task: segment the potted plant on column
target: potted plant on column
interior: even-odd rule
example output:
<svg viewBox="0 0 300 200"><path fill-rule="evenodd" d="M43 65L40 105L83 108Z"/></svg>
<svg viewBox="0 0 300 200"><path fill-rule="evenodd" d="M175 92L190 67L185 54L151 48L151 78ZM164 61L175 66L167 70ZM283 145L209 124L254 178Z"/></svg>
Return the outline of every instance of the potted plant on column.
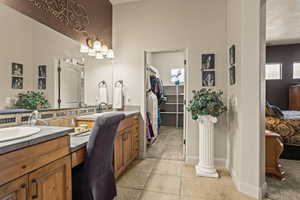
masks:
<svg viewBox="0 0 300 200"><path fill-rule="evenodd" d="M197 176L214 177L219 177L219 176L214 165L214 124L217 123L217 118L223 113L227 111L227 107L223 103L222 99L223 91L214 91L211 89L202 89L199 91L193 91L193 97L189 104L187 108L190 113L191 111L192 119L198 121L199 125L199 161L195 168L196 168L196 172Z"/></svg>

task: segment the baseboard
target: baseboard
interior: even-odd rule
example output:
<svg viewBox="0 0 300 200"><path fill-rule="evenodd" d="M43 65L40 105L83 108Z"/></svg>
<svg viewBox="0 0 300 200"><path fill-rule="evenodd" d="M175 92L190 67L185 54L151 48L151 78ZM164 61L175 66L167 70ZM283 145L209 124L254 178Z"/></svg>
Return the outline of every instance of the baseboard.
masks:
<svg viewBox="0 0 300 200"><path fill-rule="evenodd" d="M223 158L215 158L214 162L216 167L223 168L225 168L226 167L227 159ZM186 163L191 164L197 164L198 162L198 157L188 156L186 158Z"/></svg>
<svg viewBox="0 0 300 200"><path fill-rule="evenodd" d="M250 197L257 199L263 199L263 198L265 195L267 187L267 185L265 182L261 187L257 187L244 182L241 182L238 177L234 169L231 169L230 171L234 185L235 185L238 191Z"/></svg>

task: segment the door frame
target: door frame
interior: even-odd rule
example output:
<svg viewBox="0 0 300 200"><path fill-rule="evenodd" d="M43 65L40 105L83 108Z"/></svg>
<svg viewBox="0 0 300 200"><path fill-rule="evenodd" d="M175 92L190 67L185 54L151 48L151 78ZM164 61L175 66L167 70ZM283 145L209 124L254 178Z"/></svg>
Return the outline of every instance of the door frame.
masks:
<svg viewBox="0 0 300 200"><path fill-rule="evenodd" d="M144 111L143 115L145 116L144 127L144 134L143 147L144 145L143 152L143 156L141 157L145 158L146 157L147 149L147 139L146 135L147 127L147 119L146 115L147 109L147 93L145 88L147 84L147 74L148 58L148 54L154 53L175 52L183 52L184 54L184 74L185 78L184 89L184 103L185 103L184 107L183 132L183 137L182 139L184 143L183 148L184 157L184 161L186 160L187 144L186 146L187 124L188 126L187 119L187 110L185 109L188 93L188 85L186 80L188 80L188 48L173 48L175 49L146 50L144 52Z"/></svg>

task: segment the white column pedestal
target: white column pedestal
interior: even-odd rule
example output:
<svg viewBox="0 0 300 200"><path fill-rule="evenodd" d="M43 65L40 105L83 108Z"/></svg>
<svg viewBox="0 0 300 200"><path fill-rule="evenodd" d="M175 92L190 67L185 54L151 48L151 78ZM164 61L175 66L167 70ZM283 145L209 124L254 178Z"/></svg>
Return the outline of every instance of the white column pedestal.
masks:
<svg viewBox="0 0 300 200"><path fill-rule="evenodd" d="M196 170L196 176L212 177L216 178L220 177L214 165L214 123L216 123L218 119L209 115L205 115L207 116L200 116L198 120L199 124L199 161L197 165L195 166Z"/></svg>

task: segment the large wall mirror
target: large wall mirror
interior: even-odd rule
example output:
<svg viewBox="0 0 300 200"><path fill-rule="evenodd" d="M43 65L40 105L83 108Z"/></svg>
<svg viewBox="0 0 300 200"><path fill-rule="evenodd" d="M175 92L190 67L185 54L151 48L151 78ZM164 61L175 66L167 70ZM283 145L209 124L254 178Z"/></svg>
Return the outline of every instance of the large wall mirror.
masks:
<svg viewBox="0 0 300 200"><path fill-rule="evenodd" d="M0 4L0 24L1 28L0 47L0 83L1 87L0 96L0 110L20 108L19 102L19 97L29 92L38 93L42 93L49 103L47 108L68 108L98 104L97 99L99 83L104 81L108 89L108 103L111 103L113 79L113 65L111 60L98 60L85 54L80 53L80 43L36 21L1 3ZM38 109L44 109L41 105Z"/></svg>

